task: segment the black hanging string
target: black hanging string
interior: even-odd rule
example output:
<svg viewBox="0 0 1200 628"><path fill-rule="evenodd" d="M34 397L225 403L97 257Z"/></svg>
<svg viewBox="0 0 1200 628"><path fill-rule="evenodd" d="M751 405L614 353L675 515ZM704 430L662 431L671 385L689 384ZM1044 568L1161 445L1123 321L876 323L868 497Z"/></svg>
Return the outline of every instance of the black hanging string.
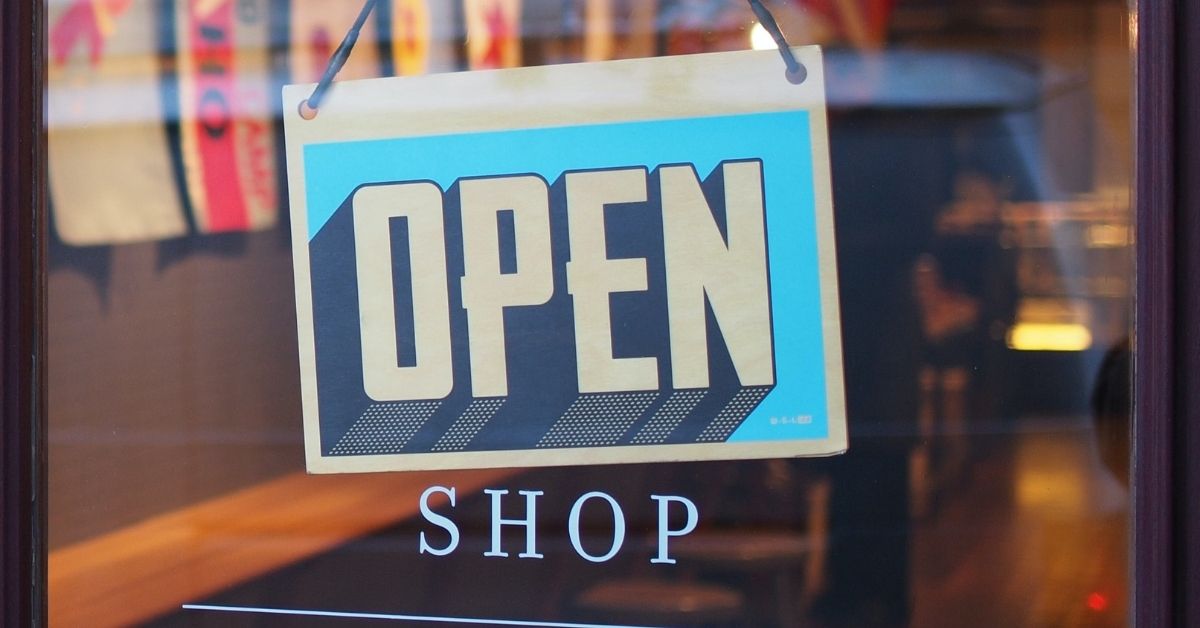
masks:
<svg viewBox="0 0 1200 628"><path fill-rule="evenodd" d="M315 116L326 93L336 75L346 62L357 41L362 27L378 0L366 0L354 23L338 47L331 56L324 73L308 99L301 103L300 114L306 119L311 119Z"/></svg>
<svg viewBox="0 0 1200 628"><path fill-rule="evenodd" d="M362 27L379 0L366 0L355 21L338 47L331 56L324 72L309 98L300 104L300 113L303 118L310 119L315 117L322 101L336 75L345 64L357 41ZM759 0L747 0L759 21L770 34L776 43L787 68L787 76L790 81L797 84L803 82L807 74L806 68L796 58L773 15Z"/></svg>
<svg viewBox="0 0 1200 628"><path fill-rule="evenodd" d="M796 84L803 82L807 75L807 70L798 60L789 45L773 15L767 7L762 4L760 0L748 0L749 4L759 21L773 38L787 67L787 74L788 80Z"/></svg>

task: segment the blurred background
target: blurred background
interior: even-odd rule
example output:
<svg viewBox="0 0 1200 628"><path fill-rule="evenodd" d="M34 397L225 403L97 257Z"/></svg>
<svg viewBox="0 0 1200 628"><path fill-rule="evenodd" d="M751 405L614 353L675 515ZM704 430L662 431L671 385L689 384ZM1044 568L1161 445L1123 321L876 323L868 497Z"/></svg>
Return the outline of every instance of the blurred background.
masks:
<svg viewBox="0 0 1200 628"><path fill-rule="evenodd" d="M363 5L359 0L48 0L48 132L51 235L49 286L50 606L53 625L323 625L351 619L238 616L179 608L185 603L614 624L748 626L1116 626L1128 622L1129 342L1132 275L1130 14L1126 3L1109 0L775 0L768 3L792 45L821 44L825 55L851 451L838 458L331 477L304 475L295 318L279 92L282 84L315 81ZM380 0L339 80L774 47L744 0ZM546 490L539 530L546 560L527 562L484 559L491 516L482 487ZM627 506L630 542L619 558L599 566L580 560L566 541L566 514L579 494L604 489ZM416 554L417 494L434 484L458 487L463 549L441 559ZM649 494L689 495L700 506L702 527L679 548L678 565L649 565L656 514ZM602 548L612 522L585 522Z"/></svg>

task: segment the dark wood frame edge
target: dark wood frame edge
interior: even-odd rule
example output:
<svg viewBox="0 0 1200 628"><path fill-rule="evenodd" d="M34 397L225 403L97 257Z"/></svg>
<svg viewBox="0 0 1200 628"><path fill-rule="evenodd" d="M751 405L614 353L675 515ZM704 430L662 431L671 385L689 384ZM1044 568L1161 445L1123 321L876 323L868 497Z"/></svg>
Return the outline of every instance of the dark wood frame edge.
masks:
<svg viewBox="0 0 1200 628"><path fill-rule="evenodd" d="M0 341L4 342L0 366L0 484L4 510L0 520L0 625L25 626L45 623L45 500L45 305L44 246L47 226L44 195L45 149L43 114L43 91L45 83L43 3L36 0L0 2Z"/></svg>
<svg viewBox="0 0 1200 628"><path fill-rule="evenodd" d="M1176 327L1174 350L1175 404L1173 441L1175 461L1172 471L1176 483L1173 490L1174 506L1173 517L1175 550L1172 576L1174 584L1172 610L1177 626L1200 626L1200 465L1200 84L1197 80L1200 69L1200 0L1180 0L1176 6L1176 41L1178 45L1174 78L1176 85L1176 115L1174 168L1176 198L1175 233L1176 271L1174 276Z"/></svg>
<svg viewBox="0 0 1200 628"><path fill-rule="evenodd" d="M1200 370L1200 215L1200 97L1200 86L1192 75L1200 68L1200 0L1136 0L1133 28L1136 73L1135 130L1136 134L1135 177L1136 266L1134 364L1132 590L1131 618L1135 626L1200 626L1200 527L1200 381L1192 381Z"/></svg>

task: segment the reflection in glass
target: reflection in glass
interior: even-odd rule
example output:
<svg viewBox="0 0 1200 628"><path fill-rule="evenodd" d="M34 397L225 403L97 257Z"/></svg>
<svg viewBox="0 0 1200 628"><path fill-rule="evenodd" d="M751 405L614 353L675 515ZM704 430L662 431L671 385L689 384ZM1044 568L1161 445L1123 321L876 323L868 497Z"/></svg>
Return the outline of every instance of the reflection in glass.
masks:
<svg viewBox="0 0 1200 628"><path fill-rule="evenodd" d="M185 603L416 615L649 625L887 625L1106 626L1126 623L1127 575L1131 140L1126 9L1116 1L776 0L768 3L792 43L825 45L851 452L833 459L320 477L304 475L287 207L283 191L278 87L315 79L361 5L355 0L49 0L50 390L50 608L54 624L229 625L232 615L180 608ZM768 47L743 0L382 0L341 78L346 79ZM489 558L491 503L486 488L539 489L541 561ZM579 496L603 491L623 506L627 543L607 564L584 561L571 544L568 515ZM417 553L418 536L438 533L418 511L422 491L434 485L457 487L457 504L432 503L462 529L459 550L442 558ZM657 495L687 495L701 511L698 528L675 544L675 565L656 564ZM586 551L604 553L613 515L590 505L582 521ZM255 616L238 621L286 624L284 616Z"/></svg>

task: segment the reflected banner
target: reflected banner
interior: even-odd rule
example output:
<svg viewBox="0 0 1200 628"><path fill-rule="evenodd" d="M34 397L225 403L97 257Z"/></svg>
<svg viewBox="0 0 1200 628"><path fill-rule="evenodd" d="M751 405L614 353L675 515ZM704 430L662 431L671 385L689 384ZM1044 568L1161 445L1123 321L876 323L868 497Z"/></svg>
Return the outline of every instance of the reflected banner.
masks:
<svg viewBox="0 0 1200 628"><path fill-rule="evenodd" d="M308 471L319 473L835 455L847 447L822 59L818 47L795 48L808 73L798 84L789 80L776 51L725 53L336 83L312 120L298 114L313 85L286 86L284 106Z"/></svg>

